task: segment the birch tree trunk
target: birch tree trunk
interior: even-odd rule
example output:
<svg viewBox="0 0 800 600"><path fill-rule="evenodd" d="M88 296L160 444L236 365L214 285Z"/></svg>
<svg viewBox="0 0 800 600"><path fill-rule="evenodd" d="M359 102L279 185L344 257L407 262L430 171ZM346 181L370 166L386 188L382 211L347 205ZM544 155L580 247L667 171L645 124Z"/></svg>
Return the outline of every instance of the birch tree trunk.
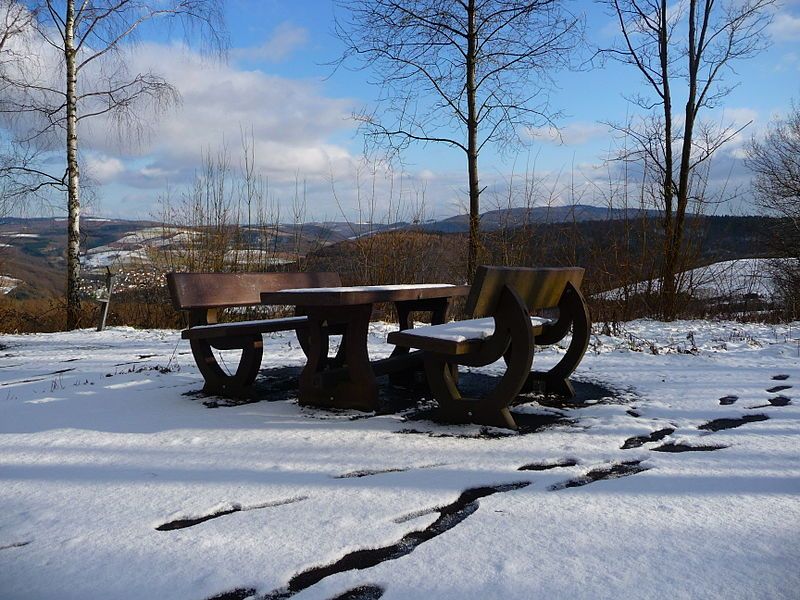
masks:
<svg viewBox="0 0 800 600"><path fill-rule="evenodd" d="M78 152L77 111L77 67L74 32L75 13L74 8L74 0L68 0L66 9L64 48L66 72L66 148L67 152L68 224L66 257L67 263L67 329L76 329L80 323L81 304L79 291L80 285L80 201Z"/></svg>

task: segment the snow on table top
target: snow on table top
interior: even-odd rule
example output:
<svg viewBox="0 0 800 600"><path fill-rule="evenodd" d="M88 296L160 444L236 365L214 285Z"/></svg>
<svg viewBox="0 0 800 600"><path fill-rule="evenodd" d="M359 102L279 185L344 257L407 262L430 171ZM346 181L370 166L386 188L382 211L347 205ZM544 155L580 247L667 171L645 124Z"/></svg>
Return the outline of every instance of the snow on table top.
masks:
<svg viewBox="0 0 800 600"><path fill-rule="evenodd" d="M525 435L485 437L477 425L449 426L389 413L352 420L356 414L298 407L294 391L279 391L266 402L207 409L199 395L202 381L179 331L144 331L127 328L37 335L5 335L0 340L0 595L3 599L156 598L200 600L237 589L255 589L257 598L286 587L292 576L311 567L332 564L350 551L387 546L430 525L467 488L529 482L527 487L480 498L462 521L398 559L328 577L294 596L297 600L328 599L369 583L386 589L382 599L675 598L796 598L800 575L796 566L800 528L800 322L787 326L687 321L668 323L638 320L616 337L597 334L574 378L589 404L552 409L534 400L513 409L518 414L562 414L565 422ZM305 361L293 333L264 336L264 366L268 382L288 366L297 370ZM638 460L647 471L566 489L562 485L591 471ZM710 420L764 414L770 419L714 433L697 428ZM393 348L384 341L393 325L372 324L368 341L373 357L387 356ZM727 446L717 451L674 453L653 452L663 442ZM664 440L622 450L624 441L667 428L675 429ZM548 346L536 354L535 369L545 369L559 360L565 350ZM165 522L228 513L184 529L158 531ZM502 373L501 362L464 374L461 381ZM763 407L780 394L791 398L791 405ZM615 391L604 393L579 382L595 382ZM718 398L737 395L736 404L721 406ZM518 470L533 463L546 470ZM793 387L770 393L779 384Z"/></svg>
<svg viewBox="0 0 800 600"><path fill-rule="evenodd" d="M294 288L281 289L277 291L284 292L314 292L318 293L323 292L332 292L336 293L343 292L365 292L388 291L427 288L443 288L456 287L452 284L390 284L388 285L350 286L326 287Z"/></svg>
<svg viewBox="0 0 800 600"><path fill-rule="evenodd" d="M494 334L495 328L495 317L485 317L483 318L471 319L409 329L404 331L405 334L456 342L463 342L469 340L483 340ZM530 317L532 328L551 323L551 319L535 316Z"/></svg>

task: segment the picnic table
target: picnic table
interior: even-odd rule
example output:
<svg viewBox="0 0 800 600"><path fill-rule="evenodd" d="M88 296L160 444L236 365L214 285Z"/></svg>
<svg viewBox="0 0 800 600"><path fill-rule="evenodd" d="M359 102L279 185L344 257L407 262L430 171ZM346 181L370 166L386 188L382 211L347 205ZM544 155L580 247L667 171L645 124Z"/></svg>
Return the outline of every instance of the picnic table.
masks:
<svg viewBox="0 0 800 600"><path fill-rule="evenodd" d="M367 411L376 410L378 402L377 377L386 374L409 373L422 365L422 354L418 351L410 352L408 348L397 347L388 358L370 362L367 346L368 328L374 305L378 303L393 303L397 311L400 331L412 328L411 313L418 311L429 312L432 325L444 323L451 299L469 294L469 286L444 284L416 284L367 286L296 288L261 293L261 303L275 305L294 305L298 313L308 318L307 337L303 341L307 346L307 363L301 373L299 383L299 403L305 405L355 409ZM342 333L342 340L335 358L328 357L328 339L331 327Z"/></svg>

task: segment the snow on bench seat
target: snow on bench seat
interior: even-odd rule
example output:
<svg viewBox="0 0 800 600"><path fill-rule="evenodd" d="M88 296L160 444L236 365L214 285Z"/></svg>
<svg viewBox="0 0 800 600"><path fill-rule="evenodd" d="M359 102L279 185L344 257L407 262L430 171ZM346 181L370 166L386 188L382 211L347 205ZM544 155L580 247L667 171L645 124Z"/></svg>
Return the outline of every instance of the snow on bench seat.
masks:
<svg viewBox="0 0 800 600"><path fill-rule="evenodd" d="M389 342L398 345L413 348L438 352L443 351L454 354L462 354L467 352L473 344L481 342L494 334L495 326L495 317L485 317L468 320L455 321L439 325L426 326L390 333ZM542 317L531 316L531 325L535 334L539 333L544 325L551 324L554 320Z"/></svg>
<svg viewBox="0 0 800 600"><path fill-rule="evenodd" d="M462 342L486 339L494 333L495 321L494 317L486 317L468 320L456 321L443 324L404 330L405 334L439 339L447 341ZM530 323L534 328L552 323L551 319L533 316Z"/></svg>

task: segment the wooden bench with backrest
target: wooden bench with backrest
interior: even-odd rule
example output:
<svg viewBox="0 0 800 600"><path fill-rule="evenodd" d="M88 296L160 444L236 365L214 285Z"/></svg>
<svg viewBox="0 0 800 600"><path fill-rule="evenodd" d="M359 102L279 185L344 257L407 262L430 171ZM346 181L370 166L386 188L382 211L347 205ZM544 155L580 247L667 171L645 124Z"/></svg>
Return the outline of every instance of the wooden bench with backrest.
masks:
<svg viewBox="0 0 800 600"><path fill-rule="evenodd" d="M263 351L263 333L295 330L304 353L309 349L305 332L307 317L300 315L290 317L219 323L220 312L227 308L261 305L260 293L302 287L333 287L342 285L338 274L325 272L309 273L183 273L173 272L166 275L173 307L186 313L188 328L182 332L182 338L189 340L194 358L205 381L204 390L210 393L238 396L247 393L259 372ZM219 364L213 350L242 350L241 357L235 371L229 372Z"/></svg>
<svg viewBox="0 0 800 600"><path fill-rule="evenodd" d="M508 408L520 392L538 387L546 392L571 397L575 392L568 378L578 365L588 347L590 328L588 309L580 291L584 268L555 268L541 269L480 266L468 298L466 309L471 319L389 333L388 342L399 346L423 350L426 374L431 391L439 406L439 415L444 420L455 422L470 422L516 429L516 424ZM503 357L508 367L494 389L484 399L463 398L458 388L457 365L484 366ZM546 372L531 372L535 345L555 344L572 331L569 348L559 362ZM558 317L553 319L531 316L531 312L558 308Z"/></svg>

